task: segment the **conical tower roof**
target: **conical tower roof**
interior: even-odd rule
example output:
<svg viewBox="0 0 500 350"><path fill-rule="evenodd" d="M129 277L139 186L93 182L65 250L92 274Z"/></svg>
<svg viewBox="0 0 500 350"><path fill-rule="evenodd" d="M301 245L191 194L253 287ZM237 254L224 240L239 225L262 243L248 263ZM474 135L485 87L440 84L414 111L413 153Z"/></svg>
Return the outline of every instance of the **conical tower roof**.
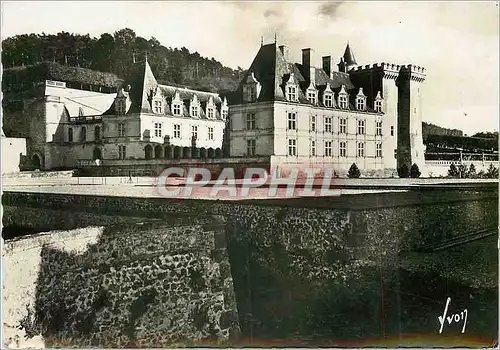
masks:
<svg viewBox="0 0 500 350"><path fill-rule="evenodd" d="M343 56L345 64L348 65L357 65L357 63L353 53L349 45L349 43L348 42Z"/></svg>

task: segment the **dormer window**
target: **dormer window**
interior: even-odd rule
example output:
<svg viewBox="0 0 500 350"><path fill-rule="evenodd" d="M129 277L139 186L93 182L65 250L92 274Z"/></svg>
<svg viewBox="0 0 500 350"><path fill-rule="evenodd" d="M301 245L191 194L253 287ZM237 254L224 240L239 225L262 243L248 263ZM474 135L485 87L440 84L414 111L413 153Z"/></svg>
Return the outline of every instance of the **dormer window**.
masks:
<svg viewBox="0 0 500 350"><path fill-rule="evenodd" d="M365 100L362 98L358 97L356 100L357 105L357 109L360 110L365 110Z"/></svg>
<svg viewBox="0 0 500 350"><path fill-rule="evenodd" d="M223 109L222 112L222 119L225 120L227 119L228 115L228 111L227 109Z"/></svg>
<svg viewBox="0 0 500 350"><path fill-rule="evenodd" d="M381 96L380 91L378 91L376 96L375 99L374 104L374 108L377 113L381 113L382 111L382 100L383 100Z"/></svg>
<svg viewBox="0 0 500 350"><path fill-rule="evenodd" d="M362 110L363 112L366 108L366 97L363 92L363 88L360 88L358 93L356 96L356 106L357 110Z"/></svg>
<svg viewBox="0 0 500 350"><path fill-rule="evenodd" d="M297 99L297 90L296 86L288 86L287 97L288 100L291 101L296 101Z"/></svg>
<svg viewBox="0 0 500 350"><path fill-rule="evenodd" d="M178 116L182 115L181 114L181 105L177 103L174 103L173 106L173 115Z"/></svg>
<svg viewBox="0 0 500 350"><path fill-rule="evenodd" d="M191 116L194 117L198 117L198 106L191 106Z"/></svg>
<svg viewBox="0 0 500 350"><path fill-rule="evenodd" d="M249 100L253 102L254 101L257 99L257 90L255 85L253 84L248 87L249 89Z"/></svg>
<svg viewBox="0 0 500 350"><path fill-rule="evenodd" d="M180 97L180 95L179 91L176 91L173 99L172 100L172 108L171 108L173 116L182 116L183 112L182 111L183 105L183 101Z"/></svg>
<svg viewBox="0 0 500 350"><path fill-rule="evenodd" d="M254 73L252 72L248 76L245 84L243 87L243 97L245 102L253 102L257 101L260 90L260 84L256 78Z"/></svg>
<svg viewBox="0 0 500 350"><path fill-rule="evenodd" d="M159 100L154 100L154 113L161 114L163 114L163 101Z"/></svg>
<svg viewBox="0 0 500 350"><path fill-rule="evenodd" d="M345 109L347 108L347 96L343 95L339 96L339 104L340 108Z"/></svg>
<svg viewBox="0 0 500 350"><path fill-rule="evenodd" d="M316 91L312 90L308 90L308 101L312 104L317 104L317 95Z"/></svg>
<svg viewBox="0 0 500 350"><path fill-rule="evenodd" d="M212 107L208 107L207 110L207 115L209 119L213 119L214 117L214 108Z"/></svg>
<svg viewBox="0 0 500 350"><path fill-rule="evenodd" d="M258 94L257 91L257 85L254 83L250 83L244 87L244 93L245 97L244 97L246 102L255 102L257 99Z"/></svg>
<svg viewBox="0 0 500 350"><path fill-rule="evenodd" d="M123 98L117 98L115 102L115 106L116 112L118 115L122 115L126 113L126 100Z"/></svg>
<svg viewBox="0 0 500 350"><path fill-rule="evenodd" d="M345 84L341 86L341 91L339 92L338 103L339 107L343 109L347 109L348 107L348 95L345 88Z"/></svg>
<svg viewBox="0 0 500 350"><path fill-rule="evenodd" d="M328 93L324 95L324 103L326 107L333 107L333 95L330 93Z"/></svg>

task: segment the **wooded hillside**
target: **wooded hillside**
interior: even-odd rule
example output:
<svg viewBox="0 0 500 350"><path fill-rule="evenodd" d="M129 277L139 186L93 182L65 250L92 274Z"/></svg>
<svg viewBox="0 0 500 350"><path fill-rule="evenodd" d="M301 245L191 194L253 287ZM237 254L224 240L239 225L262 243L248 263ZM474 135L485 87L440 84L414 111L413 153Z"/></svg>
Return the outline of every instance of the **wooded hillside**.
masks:
<svg viewBox="0 0 500 350"><path fill-rule="evenodd" d="M4 39L2 43L2 63L4 68L32 65L46 61L114 73L120 77L126 77L134 60L143 59L147 52L149 63L158 81L167 84L176 84L189 86L196 89L222 93L235 90L244 71L240 66L236 71L224 66L214 58L203 57L197 52L190 52L185 46L180 49L162 46L156 38L146 39L137 35L132 29L127 28L116 31L112 34L106 33L101 34L100 38L94 38L89 35L72 34L67 32L61 32L55 35L49 34L24 34Z"/></svg>

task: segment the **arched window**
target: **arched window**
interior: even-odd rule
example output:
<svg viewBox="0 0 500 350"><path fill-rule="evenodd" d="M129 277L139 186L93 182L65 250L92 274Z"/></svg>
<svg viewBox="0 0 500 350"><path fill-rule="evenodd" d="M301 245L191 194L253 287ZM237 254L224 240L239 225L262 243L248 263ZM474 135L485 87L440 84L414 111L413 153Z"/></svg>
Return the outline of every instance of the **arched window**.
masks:
<svg viewBox="0 0 500 350"><path fill-rule="evenodd" d="M73 142L73 130L74 129L70 128L68 130L68 142Z"/></svg>
<svg viewBox="0 0 500 350"><path fill-rule="evenodd" d="M145 148L145 159L150 159L152 158L153 150L151 145L146 145Z"/></svg>
<svg viewBox="0 0 500 350"><path fill-rule="evenodd" d="M94 135L95 133L95 138L96 142L98 139L99 141L101 137L100 133L101 129L100 131L100 126L96 126L95 128Z"/></svg>
<svg viewBox="0 0 500 350"><path fill-rule="evenodd" d="M86 141L87 137L86 132L86 127L82 127L80 135L80 141L82 142Z"/></svg>
<svg viewBox="0 0 500 350"><path fill-rule="evenodd" d="M93 151L93 160L100 159L102 159L102 152L100 148L99 147L95 147Z"/></svg>
<svg viewBox="0 0 500 350"><path fill-rule="evenodd" d="M157 145L154 150L154 154L155 158L162 158L163 156L163 147L159 145Z"/></svg>

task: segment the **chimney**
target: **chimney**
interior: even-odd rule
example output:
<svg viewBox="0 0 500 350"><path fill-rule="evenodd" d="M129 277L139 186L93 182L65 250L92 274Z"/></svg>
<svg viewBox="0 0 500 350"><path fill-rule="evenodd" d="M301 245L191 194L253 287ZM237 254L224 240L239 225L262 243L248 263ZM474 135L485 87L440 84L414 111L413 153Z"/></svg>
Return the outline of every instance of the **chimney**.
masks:
<svg viewBox="0 0 500 350"><path fill-rule="evenodd" d="M288 63L289 55L289 51L288 47L284 45L280 45L279 48L280 51L284 57L285 61L287 61Z"/></svg>
<svg viewBox="0 0 500 350"><path fill-rule="evenodd" d="M329 77L331 77L331 68L332 70L331 63L331 56L325 56L323 57L322 58L322 67L325 72L328 76Z"/></svg>
<svg viewBox="0 0 500 350"><path fill-rule="evenodd" d="M313 50L309 48L304 48L306 49L302 49L302 63L304 75L304 77L306 81L310 81L310 70L312 58Z"/></svg>
<svg viewBox="0 0 500 350"><path fill-rule="evenodd" d="M311 82L314 86L316 84L315 82L316 68L314 67L310 67L309 70L309 78L310 84Z"/></svg>

